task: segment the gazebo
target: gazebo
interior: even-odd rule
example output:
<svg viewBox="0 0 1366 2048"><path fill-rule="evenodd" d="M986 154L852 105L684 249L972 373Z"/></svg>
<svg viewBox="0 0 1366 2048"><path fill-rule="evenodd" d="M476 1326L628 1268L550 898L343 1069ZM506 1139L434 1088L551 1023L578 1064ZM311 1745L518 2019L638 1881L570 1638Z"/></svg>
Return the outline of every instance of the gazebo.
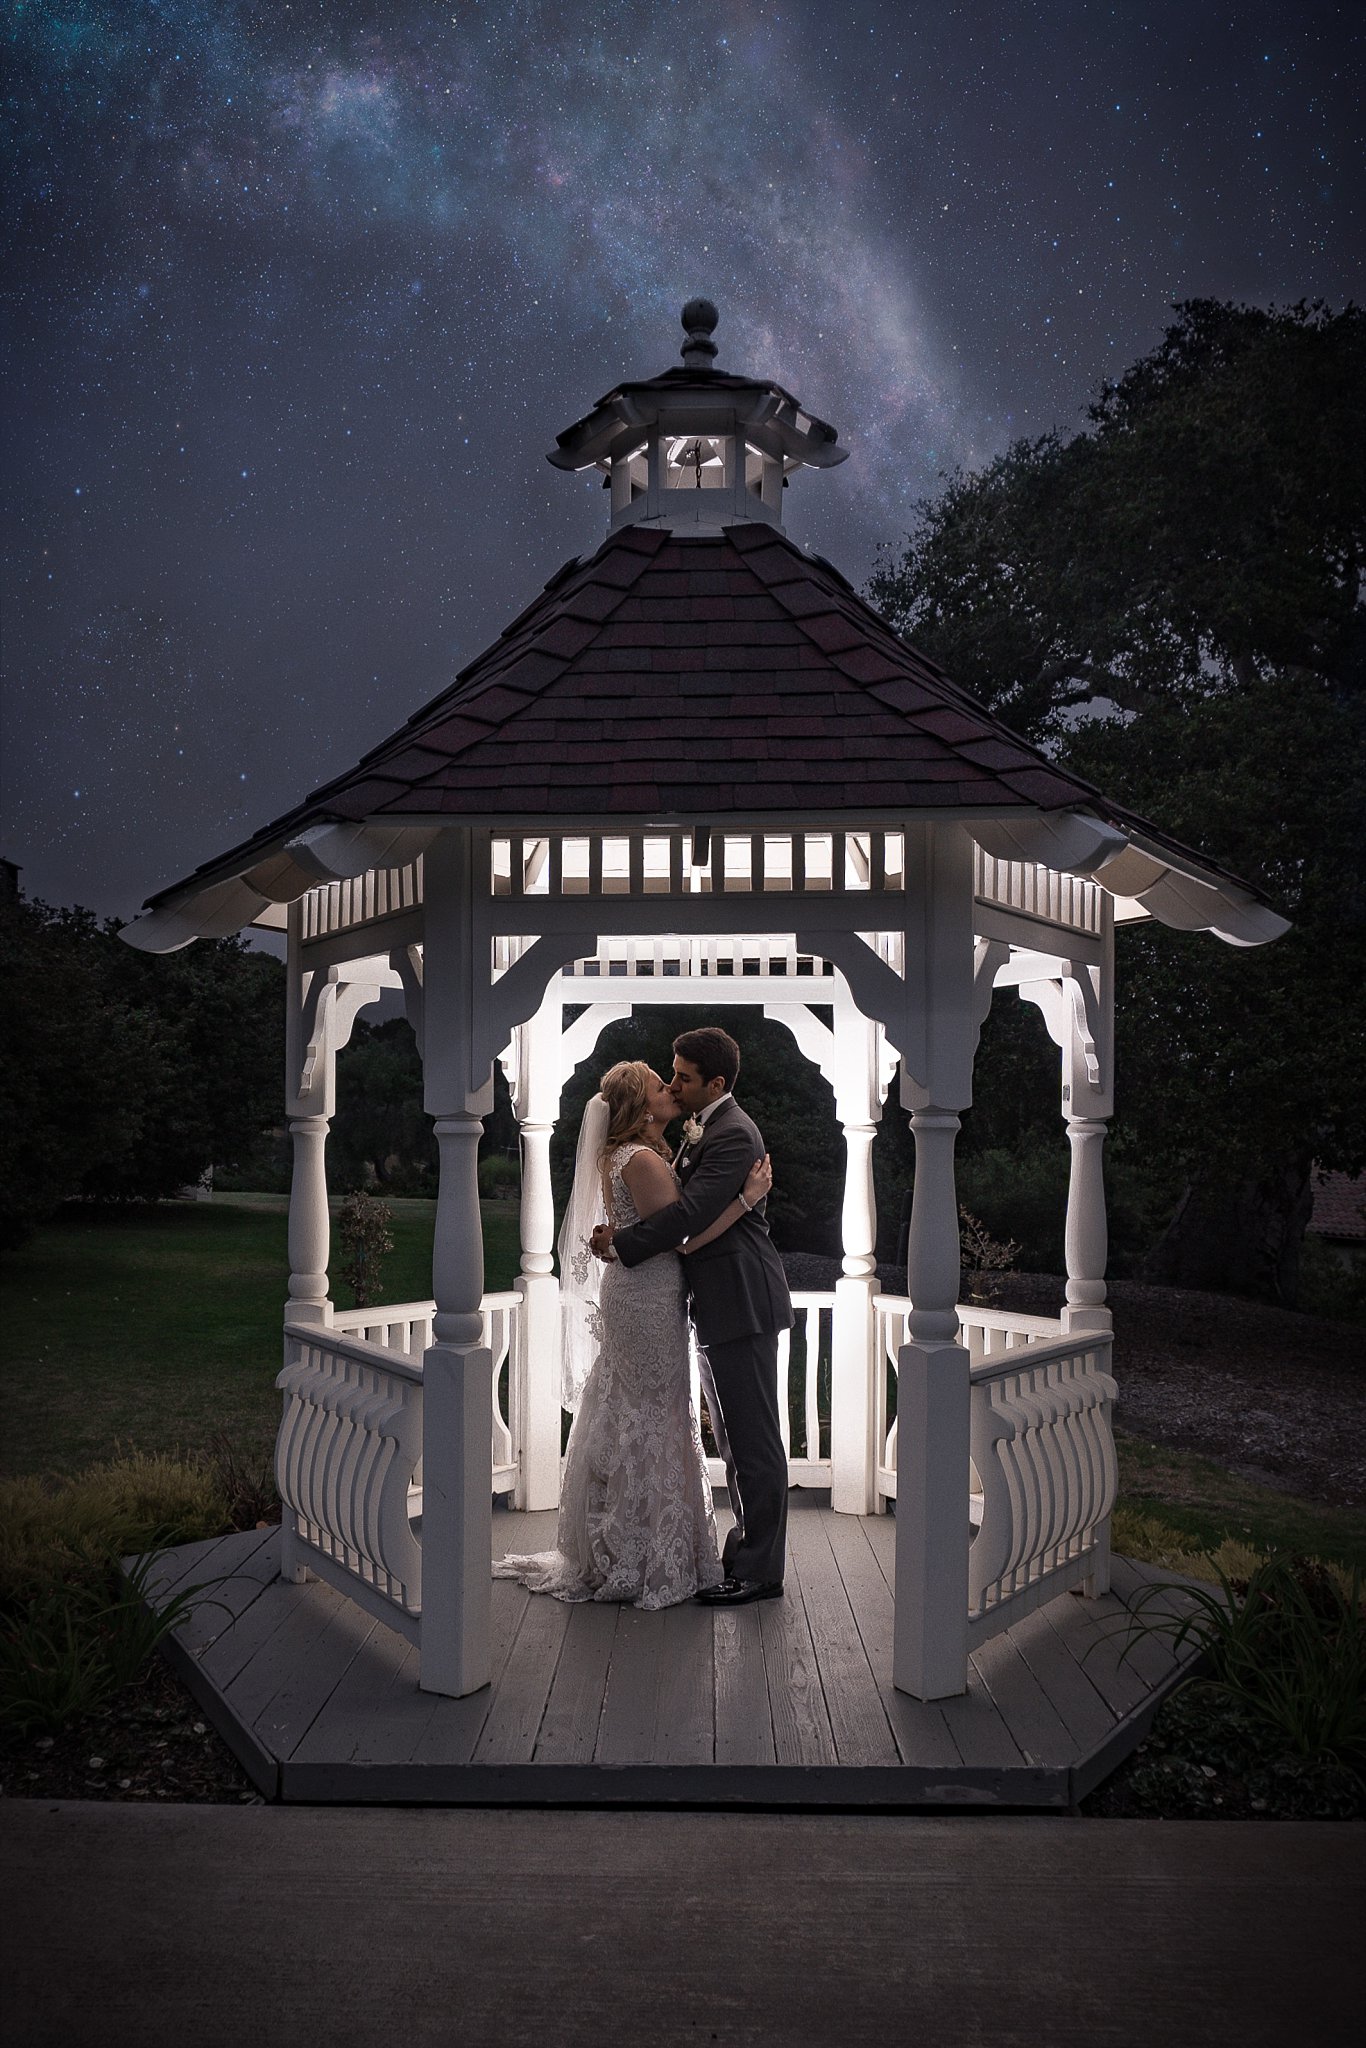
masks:
<svg viewBox="0 0 1366 2048"><path fill-rule="evenodd" d="M418 1646L423 1689L465 1696L490 1680L491 1497L542 1510L558 1501L561 1422L550 1144L564 1082L607 1024L642 1004L753 1005L785 1025L831 1083L847 1149L841 1279L795 1297L798 1324L779 1362L793 1414L791 1484L828 1490L837 1513L874 1516L896 1501L894 1685L922 1701L961 1693L972 1648L1063 1593L1105 1591L1115 1474L1102 1146L1112 1105L1114 930L1145 918L1255 946L1286 928L1254 890L1049 761L894 634L830 564L785 537L782 495L797 472L843 461L835 432L777 384L716 369L715 308L690 301L680 367L617 387L557 439L552 464L602 472L611 516L598 552L566 563L500 638L391 738L279 820L153 899L123 937L155 952L252 926L288 933L288 1116L294 1155L278 1471L286 1577L319 1576ZM982 1022L999 987L1037 1004L1060 1054L1060 1109L1071 1150L1065 1307L1057 1320L961 1305L954 1148ZM431 1300L342 1313L330 1303L326 1153L336 1060L357 1015L387 988L403 991L441 1154ZM513 1292L485 1295L476 1153L501 1059L522 1133L521 1275ZM897 1067L916 1150L905 1294L878 1291L872 1141Z"/></svg>

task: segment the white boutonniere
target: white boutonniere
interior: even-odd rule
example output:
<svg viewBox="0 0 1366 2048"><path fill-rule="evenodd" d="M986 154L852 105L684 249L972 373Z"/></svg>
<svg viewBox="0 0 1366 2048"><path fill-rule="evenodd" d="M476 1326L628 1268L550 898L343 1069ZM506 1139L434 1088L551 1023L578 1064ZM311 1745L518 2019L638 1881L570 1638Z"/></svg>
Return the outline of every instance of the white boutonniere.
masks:
<svg viewBox="0 0 1366 2048"><path fill-rule="evenodd" d="M683 1136L686 1144L693 1145L699 1142L703 1134L703 1125L700 1119L691 1116L683 1123Z"/></svg>

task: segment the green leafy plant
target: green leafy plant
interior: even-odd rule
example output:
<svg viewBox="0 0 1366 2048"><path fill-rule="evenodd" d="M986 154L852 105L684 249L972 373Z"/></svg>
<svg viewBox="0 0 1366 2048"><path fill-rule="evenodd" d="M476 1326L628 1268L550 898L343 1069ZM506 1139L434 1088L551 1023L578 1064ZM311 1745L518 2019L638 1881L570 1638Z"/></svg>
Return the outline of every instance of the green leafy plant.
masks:
<svg viewBox="0 0 1366 2048"><path fill-rule="evenodd" d="M1193 1643L1202 1651L1207 1671L1182 1688L1233 1703L1254 1727L1273 1738L1278 1749L1307 1763L1327 1762L1366 1779L1366 1624L1359 1573L1347 1580L1312 1560L1280 1551L1260 1559L1244 1578L1219 1569L1213 1586L1155 1582L1143 1588L1130 1605L1128 1654L1141 1634L1164 1634L1177 1652Z"/></svg>
<svg viewBox="0 0 1366 2048"><path fill-rule="evenodd" d="M231 1525L228 1503L217 1472L197 1459L123 1451L72 1478L24 1477L0 1482L0 1608L26 1604L62 1582L103 1585L106 1568L121 1556L144 1552L157 1544L189 1543L226 1532Z"/></svg>
<svg viewBox="0 0 1366 2048"><path fill-rule="evenodd" d="M209 1581L179 1590L155 1608L149 1601L149 1584L159 1554L153 1550L136 1559L124 1573L107 1569L103 1581L52 1585L12 1616L0 1636L0 1739L13 1740L55 1731L95 1709L135 1680L161 1641L182 1626L201 1601Z"/></svg>
<svg viewBox="0 0 1366 2048"><path fill-rule="evenodd" d="M356 1307L369 1307L380 1293L383 1258L395 1248L391 1231L392 1213L387 1204L357 1188L347 1195L340 1208L337 1221L342 1253L338 1267L340 1277L352 1289Z"/></svg>

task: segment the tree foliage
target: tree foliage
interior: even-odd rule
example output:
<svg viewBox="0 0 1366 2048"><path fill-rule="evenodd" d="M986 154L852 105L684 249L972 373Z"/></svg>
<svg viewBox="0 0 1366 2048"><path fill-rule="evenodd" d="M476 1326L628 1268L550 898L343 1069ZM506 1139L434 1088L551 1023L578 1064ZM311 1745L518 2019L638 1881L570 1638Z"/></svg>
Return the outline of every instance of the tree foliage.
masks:
<svg viewBox="0 0 1366 2048"><path fill-rule="evenodd" d="M0 972L5 980L5 1093L0 1115L0 1244L16 1244L68 1198L155 1199L196 1181L208 1166L233 1162L278 1115L283 1053L283 968L235 939L206 942L165 958L148 958L120 942L115 924L100 925L90 912L16 899L0 908Z"/></svg>
<svg viewBox="0 0 1366 2048"><path fill-rule="evenodd" d="M1143 1183L1132 1212L1173 1219L1153 1267L1167 1277L1293 1296L1297 1244L1307 1218L1310 1162L1353 1170L1366 1158L1366 1092L1360 1056L1360 991L1366 976L1362 771L1366 764L1366 623L1361 590L1366 553L1366 317L1309 305L1267 312L1198 300L1182 306L1159 347L1098 395L1087 432L1017 444L978 474L952 477L897 560L887 559L870 588L894 622L996 711L1105 792L1264 889L1295 923L1287 938L1251 953L1151 924L1121 934L1115 1159Z"/></svg>

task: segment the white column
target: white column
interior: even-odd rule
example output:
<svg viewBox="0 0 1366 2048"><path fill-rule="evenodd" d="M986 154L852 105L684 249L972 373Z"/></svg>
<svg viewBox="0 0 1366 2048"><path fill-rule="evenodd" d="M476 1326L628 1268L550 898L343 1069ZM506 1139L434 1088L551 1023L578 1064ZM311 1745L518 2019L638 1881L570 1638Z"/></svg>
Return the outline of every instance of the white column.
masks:
<svg viewBox="0 0 1366 2048"><path fill-rule="evenodd" d="M330 1256L330 1224L325 1154L330 1118L320 1115L292 1119L289 1125L293 1155L288 1227L288 1248L291 1271L284 1320L329 1325L333 1316L328 1290L328 1268Z"/></svg>
<svg viewBox="0 0 1366 2048"><path fill-rule="evenodd" d="M1108 1127L1102 1119L1073 1116L1068 1118L1067 1131L1071 1152L1065 1239L1067 1278L1063 1325L1066 1330L1110 1330L1112 1315L1106 1304L1107 1222L1102 1166L1102 1148Z"/></svg>
<svg viewBox="0 0 1366 2048"><path fill-rule="evenodd" d="M440 834L425 857L424 948L424 1100L438 1139L440 1174L433 1252L434 1340L424 1355L422 1586L419 1683L426 1690L458 1696L478 1690L490 1679L492 1354L482 1340L483 1248L476 1161L484 1114L493 1106L491 1064L477 1050L488 1022L479 1009L488 988L487 939L476 918L480 892L488 889L486 838L477 846L470 828L449 828Z"/></svg>
<svg viewBox="0 0 1366 2048"><path fill-rule="evenodd" d="M522 1298L514 1354L517 1390L519 1476L513 1499L516 1507L539 1511L559 1505L561 1446L559 1288L554 1273L554 1214L549 1151L555 1124L528 1118L521 1121L521 1276L516 1286ZM537 1047L529 1029L523 1057L533 1057ZM554 1077L558 1081L558 1047L546 1047L546 1055L554 1060Z"/></svg>
<svg viewBox="0 0 1366 2048"><path fill-rule="evenodd" d="M831 1505L836 1512L862 1515L873 1512L876 1504L874 1426L874 1318L876 1217L872 1154L875 1132L871 1062L866 1061L863 1114L842 1122L847 1155L842 1216L842 1276L836 1283L833 1319L831 1401ZM874 1027L858 1017L856 1024L865 1040L873 1035ZM837 1011L835 1030L838 1056L842 1022Z"/></svg>
<svg viewBox="0 0 1366 2048"><path fill-rule="evenodd" d="M899 1353L897 1415L898 1448L896 1609L894 1683L920 1699L947 1697L965 1690L967 1656L970 1387L968 1355L958 1342L959 1235L953 1157L959 1118L954 1112L931 1104L914 1112L915 1172L908 1254L909 1340Z"/></svg>
<svg viewBox="0 0 1366 2048"><path fill-rule="evenodd" d="M427 1690L463 1696L488 1682L491 1531L492 1355L482 1340L483 1249L476 1164L483 1119L471 1114L436 1119L440 1180L433 1249L434 1342L424 1355L423 1591L420 1685Z"/></svg>

